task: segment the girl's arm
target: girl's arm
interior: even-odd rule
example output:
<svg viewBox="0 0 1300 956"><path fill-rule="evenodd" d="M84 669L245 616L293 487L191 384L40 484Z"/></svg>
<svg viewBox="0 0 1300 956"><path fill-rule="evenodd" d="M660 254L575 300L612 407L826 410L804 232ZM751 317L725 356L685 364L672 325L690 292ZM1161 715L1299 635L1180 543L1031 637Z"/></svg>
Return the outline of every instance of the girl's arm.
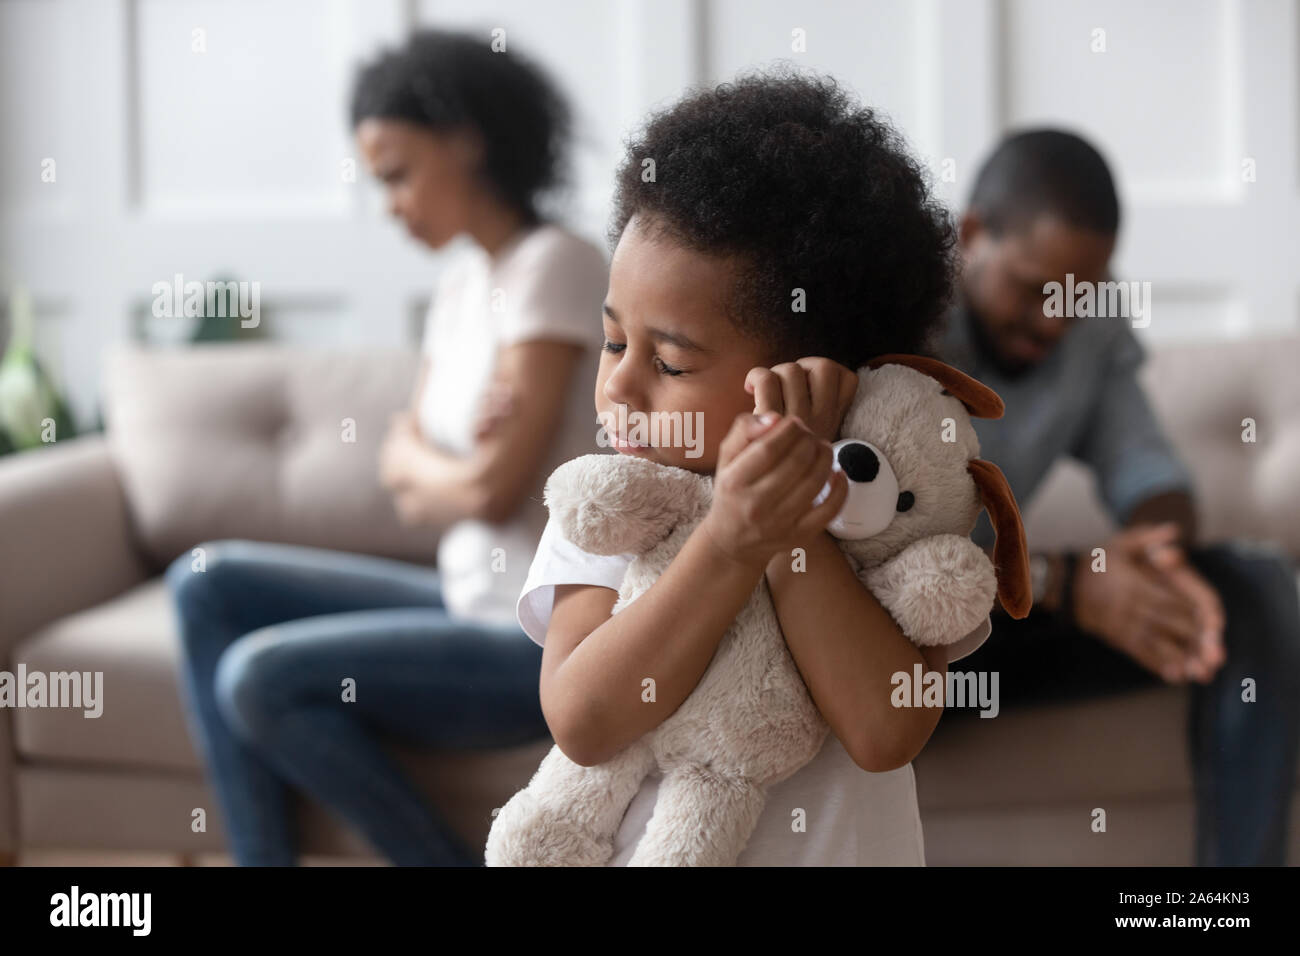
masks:
<svg viewBox="0 0 1300 956"><path fill-rule="evenodd" d="M746 415L739 416L721 445L710 510L657 581L616 615L610 613L618 595L609 588L586 586L557 587L545 644L540 688L543 711L554 739L569 758L583 765L601 764L660 724L686 700L706 670L721 639L758 584L773 553L824 528L842 505L848 487L841 474L833 483L831 495L820 506L811 507L814 496L831 475L831 448L793 419L763 422ZM654 701L647 700L646 679L654 680Z"/></svg>
<svg viewBox="0 0 1300 956"><path fill-rule="evenodd" d="M463 457L447 453L424 441L411 411L398 417L381 454L381 474L385 485L393 491L399 513L405 522L445 526L468 517L495 523L507 520L530 491L538 485L543 461L562 423L570 382L584 349L580 345L551 341L528 341L500 350L495 377L514 393L528 398L516 403L516 410L477 441L470 455ZM427 372L422 367L419 388L423 390ZM593 413L593 441L596 427Z"/></svg>
<svg viewBox="0 0 1300 956"><path fill-rule="evenodd" d="M911 675L915 663L946 676L947 648L918 649L908 641L871 593L859 582L833 537L819 529L798 542L806 551L806 571L794 572L788 547L775 554L767 564L767 578L786 643L819 710L854 761L866 771L880 772L906 765L923 747L943 714L942 708L894 708L890 702L892 674L901 671ZM750 369L745 388L754 395L756 412L771 411L800 418L818 435L828 440L837 434L858 386L858 373L826 358L810 357L772 367Z"/></svg>
<svg viewBox="0 0 1300 956"><path fill-rule="evenodd" d="M883 772L906 765L923 749L943 713L942 707L893 707L891 675L900 671L912 676L915 663L946 676L947 647L919 648L911 643L868 589L857 578L834 538L824 531L807 539L805 571L794 572L789 551L775 555L767 565L766 574L785 641L816 705L849 754L864 771Z"/></svg>
<svg viewBox="0 0 1300 956"><path fill-rule="evenodd" d="M544 648L540 687L542 710L555 742L572 761L587 766L603 763L664 721L686 700L705 672L723 636L762 578L763 563L738 561L718 549L702 524L694 531L660 578L644 593L616 615L610 615L618 593L602 586L557 586ZM654 700L648 700L643 681L653 679Z"/></svg>

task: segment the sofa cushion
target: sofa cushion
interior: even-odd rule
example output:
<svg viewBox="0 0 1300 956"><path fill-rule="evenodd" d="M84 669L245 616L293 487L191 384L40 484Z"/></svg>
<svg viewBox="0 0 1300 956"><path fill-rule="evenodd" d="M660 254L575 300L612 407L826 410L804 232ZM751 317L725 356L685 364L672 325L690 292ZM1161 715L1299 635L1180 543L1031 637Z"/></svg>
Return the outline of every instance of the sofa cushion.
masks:
<svg viewBox="0 0 1300 956"><path fill-rule="evenodd" d="M178 693L178 652L174 612L162 578L155 578L96 607L65 617L32 635L14 648L10 669L25 663L28 672L80 671L103 672L102 715L87 718L79 708L20 708L12 710L17 751L22 759L66 761L92 765L196 771L201 767L190 742Z"/></svg>
<svg viewBox="0 0 1300 956"><path fill-rule="evenodd" d="M1057 704L1006 708L991 720L972 714L945 714L923 752L914 760L921 813L950 809L1029 807L1069 803L1085 797L1090 801L1158 797L1188 792L1191 782L1186 742L1188 690L1166 685L1147 689Z"/></svg>
<svg viewBox="0 0 1300 956"><path fill-rule="evenodd" d="M1115 523L1103 509L1092 473L1079 463L1069 459L1060 459L1051 467L1037 494L1028 502L1020 502L1027 541L1031 549L1037 551L1090 547L1106 539L1115 528Z"/></svg>
<svg viewBox="0 0 1300 956"><path fill-rule="evenodd" d="M1277 544L1293 556L1300 556L1300 420L1300 377L1293 373L1300 364L1300 336L1282 338L1166 347L1153 351L1141 377L1156 413L1193 475L1204 540L1251 539ZM1033 548L1090 546L1105 538L1113 523L1098 503L1092 475L1074 462L1059 461L1032 500L1023 503L1027 538ZM1243 442L1243 418L1254 419L1256 442Z"/></svg>
<svg viewBox="0 0 1300 956"><path fill-rule="evenodd" d="M71 615L34 634L16 647L11 669L23 663L29 671L103 671L103 705L101 717L87 718L80 709L13 709L17 751L27 764L57 764L91 773L143 771L199 773L203 767L191 741L179 692L179 649L174 611L163 578L156 578L93 609ZM525 784L552 743L548 740L484 752L435 752L385 739L395 758L410 767L415 781L436 796L451 818L464 822L471 833L482 810L474 801L487 793L503 801Z"/></svg>
<svg viewBox="0 0 1300 956"><path fill-rule="evenodd" d="M224 344L182 349L119 348L108 359L104 397L108 435L142 549L158 566L203 540L236 537L270 540L433 562L438 534L429 528L403 528L377 474L377 454L392 414L409 400L418 358L407 351L324 352L261 344Z"/></svg>
<svg viewBox="0 0 1300 956"><path fill-rule="evenodd" d="M1110 800L1101 805L1107 812L1105 833L1090 829L1097 804L1090 794L1081 794L1077 798L1059 803L1029 806L975 807L922 812L927 866L1109 866L1194 866L1194 802L1188 795Z"/></svg>
<svg viewBox="0 0 1300 956"><path fill-rule="evenodd" d="M222 848L220 818L210 819L208 834L191 834L188 813L193 806L214 806L201 778L202 765L191 743L178 690L179 653L174 612L163 579L155 578L97 607L61 619L15 646L11 670L23 663L28 671L103 671L102 716L87 718L80 709L13 709L16 752L20 755L21 830L25 844L36 846L119 847L198 850ZM387 739L381 741L468 844L484 845L492 812L526 784L553 743L545 738L523 745L478 752L434 751ZM370 853L362 840L312 803L302 821L305 852ZM163 817L175 820L172 828L158 825Z"/></svg>
<svg viewBox="0 0 1300 956"><path fill-rule="evenodd" d="M999 805L1051 801L1086 792L1104 796L1160 794L1186 790L1188 779L1182 740L1186 706L1185 690L1154 690L1051 707L1003 711L996 720L946 717L916 764L923 808ZM17 646L13 665L24 661L29 671L104 671L103 716L89 720L77 709L14 709L18 750L26 760L54 760L116 766L195 771L201 766L190 742L178 692L178 650L173 612L162 579L154 579L103 605L65 618ZM1106 759L1097 760L1097 741L1106 741Z"/></svg>
<svg viewBox="0 0 1300 956"><path fill-rule="evenodd" d="M1300 399L1300 336L1168 348L1154 354L1145 378L1154 404L1195 477L1205 539L1248 538L1278 544L1293 556L1300 555ZM1242 441L1244 419L1254 420L1255 442Z"/></svg>
<svg viewBox="0 0 1300 956"><path fill-rule="evenodd" d="M222 815L215 811L215 794L200 775L136 769L43 763L19 767L17 782L20 832L24 847L214 852L227 850ZM471 847L485 847L494 808L498 808L527 783L553 743L548 737L527 744L488 751L466 752L414 750L392 745L391 753L454 831ZM366 841L320 804L296 793L301 852L308 854L376 855ZM193 808L208 808L207 830L196 834L191 827Z"/></svg>

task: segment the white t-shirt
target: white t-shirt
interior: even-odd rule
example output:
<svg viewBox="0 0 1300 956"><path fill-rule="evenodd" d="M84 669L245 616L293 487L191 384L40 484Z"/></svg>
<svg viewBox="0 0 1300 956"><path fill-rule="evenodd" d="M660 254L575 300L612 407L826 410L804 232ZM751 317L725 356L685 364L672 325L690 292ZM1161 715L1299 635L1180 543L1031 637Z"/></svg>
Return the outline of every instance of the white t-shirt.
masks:
<svg viewBox="0 0 1300 956"><path fill-rule="evenodd" d="M473 244L451 262L441 277L426 319L422 351L429 361L428 375L417 414L423 435L436 446L455 455L468 455L472 449L474 425L483 395L491 384L499 351L504 347L532 340L571 342L587 348L572 380L557 438L538 473L537 486L508 522L496 524L466 519L447 529L439 540L437 562L445 605L456 616L493 623L514 624L516 599L547 516L541 497L544 481L558 465L579 455L603 451L595 444L598 430L593 398L602 338L601 311L609 277L604 255L596 246L556 225L543 224L519 234L493 258Z"/></svg>
<svg viewBox="0 0 1300 956"><path fill-rule="evenodd" d="M790 777L769 787L766 804L754 832L736 864L742 866L880 866L925 864L923 836L912 765L881 773L866 772L856 765L833 733L829 733L819 755ZM555 523L548 520L517 605L518 623L538 645L543 645L552 611L555 586L563 584L599 585L617 591L633 555L602 556L583 551L564 538ZM651 817L662 775L654 770L633 798L616 836L611 866L626 866ZM991 630L987 624L948 649L950 662L975 651ZM804 832L796 832L792 824L797 810L803 809Z"/></svg>

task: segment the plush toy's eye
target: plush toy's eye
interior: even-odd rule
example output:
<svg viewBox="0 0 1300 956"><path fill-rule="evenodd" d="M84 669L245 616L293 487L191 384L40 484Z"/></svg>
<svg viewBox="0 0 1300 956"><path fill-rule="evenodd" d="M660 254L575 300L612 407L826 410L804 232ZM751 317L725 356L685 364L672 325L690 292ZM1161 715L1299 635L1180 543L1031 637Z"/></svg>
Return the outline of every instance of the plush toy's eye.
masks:
<svg viewBox="0 0 1300 956"><path fill-rule="evenodd" d="M834 454L832 469L844 474L848 482L848 494L839 512L826 528L831 534L843 540L863 540L877 535L888 527L896 516L896 507L899 496L899 484L885 453L874 444L856 439L843 439L832 446ZM831 484L827 482L815 502L820 504L830 492Z"/></svg>
<svg viewBox="0 0 1300 956"><path fill-rule="evenodd" d="M951 396L952 393L947 389L945 388L940 391L941 396Z"/></svg>
<svg viewBox="0 0 1300 956"><path fill-rule="evenodd" d="M896 510L901 513L911 509L915 501L915 497L913 493L906 491L898 495Z"/></svg>

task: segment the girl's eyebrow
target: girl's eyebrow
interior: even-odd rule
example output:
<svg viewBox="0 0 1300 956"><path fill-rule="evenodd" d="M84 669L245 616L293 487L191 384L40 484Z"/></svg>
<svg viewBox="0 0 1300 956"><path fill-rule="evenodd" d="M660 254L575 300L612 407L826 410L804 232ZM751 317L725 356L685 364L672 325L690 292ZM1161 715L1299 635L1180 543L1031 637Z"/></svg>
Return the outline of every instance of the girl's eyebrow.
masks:
<svg viewBox="0 0 1300 956"><path fill-rule="evenodd" d="M647 331L654 340L668 342L682 349L707 354L711 354L714 350L702 346L680 332L672 332L655 327L647 327ZM604 313L616 324L621 324L617 315L607 302L603 306Z"/></svg>

